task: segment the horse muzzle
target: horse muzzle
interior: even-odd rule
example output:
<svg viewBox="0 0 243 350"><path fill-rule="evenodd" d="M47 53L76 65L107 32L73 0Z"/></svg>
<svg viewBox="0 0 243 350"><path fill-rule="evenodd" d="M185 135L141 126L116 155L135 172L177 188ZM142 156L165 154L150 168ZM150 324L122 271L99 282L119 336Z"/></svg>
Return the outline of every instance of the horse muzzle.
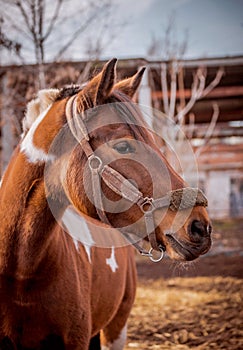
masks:
<svg viewBox="0 0 243 350"><path fill-rule="evenodd" d="M183 235L183 239L180 232L165 232L165 246L167 251L171 258L175 260L186 261L191 261L197 258L201 255L203 255L207 253L211 246L211 234L212 228L210 224L207 225L198 220L194 220L187 226L187 236Z"/></svg>

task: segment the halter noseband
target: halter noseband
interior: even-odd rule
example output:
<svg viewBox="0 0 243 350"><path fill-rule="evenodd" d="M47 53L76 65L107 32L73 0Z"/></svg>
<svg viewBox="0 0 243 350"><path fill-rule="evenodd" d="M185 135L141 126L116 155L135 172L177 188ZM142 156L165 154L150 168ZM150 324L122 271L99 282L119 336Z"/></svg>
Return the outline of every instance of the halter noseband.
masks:
<svg viewBox="0 0 243 350"><path fill-rule="evenodd" d="M96 155L90 144L90 139L88 131L81 115L77 113L76 104L76 94L67 101L66 110L67 121L72 134L81 146L88 160L88 164L91 172L91 180L94 204L98 215L101 221L112 226L108 219L103 205L101 185L101 178L108 187L118 195L134 204L138 205L144 216L147 233L148 238L152 248L148 251L143 249L140 245L131 238L131 234L127 233L123 229L119 229L125 238L143 255L147 256L154 262L160 261L163 257L164 251L164 247L158 243L156 239L154 218L153 213L156 209L168 208L175 212L176 211L191 208L195 206L207 206L207 200L202 191L196 188L188 187L170 191L163 197L156 199L149 197L145 197L136 187L117 171L108 165L104 165L102 159ZM159 259L153 258L153 250L161 251L161 255Z"/></svg>

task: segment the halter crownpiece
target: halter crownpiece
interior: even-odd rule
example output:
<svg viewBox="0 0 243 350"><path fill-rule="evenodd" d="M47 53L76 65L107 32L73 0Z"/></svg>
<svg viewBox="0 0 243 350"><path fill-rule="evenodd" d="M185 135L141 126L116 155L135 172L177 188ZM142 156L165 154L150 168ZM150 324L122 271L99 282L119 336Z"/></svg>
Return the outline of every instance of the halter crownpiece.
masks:
<svg viewBox="0 0 243 350"><path fill-rule="evenodd" d="M208 203L206 198L202 191L197 188L186 187L170 191L163 197L156 199L148 197L144 197L143 193L127 179L117 171L108 165L104 165L102 159L96 155L90 143L89 134L83 119L83 115L77 113L76 104L76 97L75 95L68 100L66 107L67 122L73 135L81 146L88 159L88 163L91 173L91 178L93 198L94 204L98 215L101 221L112 226L105 211L103 201L103 196L101 188L101 178L109 188L118 195L134 204L138 205L143 214L145 222L148 238L152 248L148 251L143 249L137 242L132 239L132 234L126 232L122 229L119 229L123 235L141 254L149 257L154 262L160 261L163 257L164 253L164 249L157 241L155 231L155 224L153 214L154 210L166 208L175 211L183 210L192 208L196 206L200 206L207 207ZM153 255L153 249L162 253L157 260Z"/></svg>

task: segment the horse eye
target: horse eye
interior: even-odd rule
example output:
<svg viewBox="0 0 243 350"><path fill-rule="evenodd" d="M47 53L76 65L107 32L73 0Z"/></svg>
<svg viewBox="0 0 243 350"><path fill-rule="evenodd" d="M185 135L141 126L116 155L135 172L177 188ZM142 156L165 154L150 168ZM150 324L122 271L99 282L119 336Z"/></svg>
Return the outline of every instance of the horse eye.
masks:
<svg viewBox="0 0 243 350"><path fill-rule="evenodd" d="M133 147L128 143L130 142L124 141L118 143L113 146L113 150L114 148L118 153L123 154L133 153L134 151Z"/></svg>

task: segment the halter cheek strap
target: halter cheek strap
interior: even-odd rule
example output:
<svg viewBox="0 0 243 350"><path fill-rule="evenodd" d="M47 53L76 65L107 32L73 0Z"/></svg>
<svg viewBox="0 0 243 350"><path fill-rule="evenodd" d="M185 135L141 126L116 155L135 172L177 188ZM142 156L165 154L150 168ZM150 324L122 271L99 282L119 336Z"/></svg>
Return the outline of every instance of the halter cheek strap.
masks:
<svg viewBox="0 0 243 350"><path fill-rule="evenodd" d="M153 212L158 209L167 208L173 211L188 209L197 206L207 206L207 200L203 193L198 189L188 187L175 190L169 192L163 197L156 199L148 197L144 197L141 191L122 175L108 165L104 165L102 159L96 156L89 142L90 140L88 131L81 115L77 114L76 102L75 100L76 96L72 96L67 102L66 109L67 122L73 135L81 146L88 159L88 162L91 173L91 179L94 204L98 215L101 221L107 224L112 225L109 221L104 208L102 191L101 186L101 178L111 190L133 204L138 205L143 214L148 238L152 248L148 251L144 250L137 242L132 239L132 235L122 229L119 230L124 236L141 254L149 257L153 261L160 261L164 253L164 249L157 241L155 231L155 226ZM159 259L154 259L152 252L154 250L160 251L161 255Z"/></svg>

